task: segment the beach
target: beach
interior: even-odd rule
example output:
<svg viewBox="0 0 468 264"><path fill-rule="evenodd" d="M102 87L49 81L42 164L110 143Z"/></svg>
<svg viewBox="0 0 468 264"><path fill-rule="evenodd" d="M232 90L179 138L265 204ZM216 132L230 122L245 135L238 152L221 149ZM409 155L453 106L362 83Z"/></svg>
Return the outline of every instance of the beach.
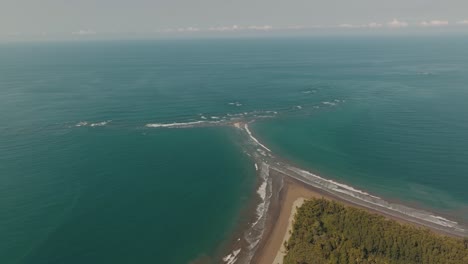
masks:
<svg viewBox="0 0 468 264"><path fill-rule="evenodd" d="M327 196L322 192L300 183L292 179L285 178L283 187L279 195L279 198L277 202L273 204L270 213L270 218L274 220L269 223L266 227L265 233L256 255L254 258L252 263L266 264L281 264L286 253L284 246L284 242L288 240L290 236L290 230L292 230L294 218L297 208L301 206L306 200L314 198L324 198L334 200L331 196Z"/></svg>
<svg viewBox="0 0 468 264"><path fill-rule="evenodd" d="M434 232L455 237L465 237L467 232L464 226L431 212L388 201L382 198L345 184L334 181L297 167L293 163L278 156L267 146L249 128L251 122L234 122L230 124L237 130L244 139L242 144L246 153L253 160L258 177L256 206L252 205L251 217L244 232L236 232L233 238L239 238L229 248L224 255L223 262L228 263L282 263L285 254L284 243L289 237L289 231L292 227L295 211L305 200L313 198L323 198L336 201L341 203L375 213L403 224L409 224L430 229Z"/></svg>
<svg viewBox="0 0 468 264"><path fill-rule="evenodd" d="M258 255L257 263L264 264L279 263L281 264L285 255L284 241L288 240L292 229L294 217L297 207L300 207L306 199L323 197L318 193L307 189L297 184L295 184L291 181L287 181L284 186L283 190L284 194L281 198L279 210L279 216L276 220L269 228L270 228L269 232L265 235L264 240L265 242L264 247L259 250Z"/></svg>
<svg viewBox="0 0 468 264"><path fill-rule="evenodd" d="M269 215L272 220L266 227L265 234L260 243L257 253L253 259L252 263L267 264L282 264L286 251L284 243L289 240L293 227L295 214L298 208L307 200L315 198L323 198L336 201L344 204L347 206L351 206L365 210L371 213L379 214L389 219L395 220L401 224L408 224L424 228L428 227L415 223L410 220L403 217L397 217L378 211L347 202L332 195L327 194L320 190L292 179L285 177L283 187L279 195L278 201L272 205ZM458 237L459 236L429 227L430 231L443 235Z"/></svg>

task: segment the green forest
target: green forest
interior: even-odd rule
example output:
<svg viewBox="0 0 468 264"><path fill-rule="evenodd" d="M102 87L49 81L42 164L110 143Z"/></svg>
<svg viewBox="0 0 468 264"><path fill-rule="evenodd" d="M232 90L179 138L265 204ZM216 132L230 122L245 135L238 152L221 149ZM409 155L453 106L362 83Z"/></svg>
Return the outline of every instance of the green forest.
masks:
<svg viewBox="0 0 468 264"><path fill-rule="evenodd" d="M386 219L382 216L368 212L364 210L342 205L336 202L323 199L314 199L305 202L297 211L291 237L285 245L288 251L283 262L287 264L326 263L386 263L390 264L427 263L453 263L468 264L468 239L459 239L437 234L425 228L420 228L406 224L401 224L393 220Z"/></svg>

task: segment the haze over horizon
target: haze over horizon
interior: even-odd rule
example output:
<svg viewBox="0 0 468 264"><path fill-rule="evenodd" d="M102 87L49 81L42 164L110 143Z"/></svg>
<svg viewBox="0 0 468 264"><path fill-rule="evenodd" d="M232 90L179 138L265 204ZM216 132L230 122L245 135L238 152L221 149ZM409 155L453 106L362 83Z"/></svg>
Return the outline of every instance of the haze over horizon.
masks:
<svg viewBox="0 0 468 264"><path fill-rule="evenodd" d="M125 1L121 0L114 1L106 0L61 1L55 0L34 1L30 0L0 0L0 40L11 39L75 39L86 38L142 36L147 37L154 37L162 35L184 35L189 34L210 35L245 32L275 32L314 30L322 32L370 30L380 32L393 32L397 30L426 31L430 30L468 32L468 2L461 0L402 0L384 1L366 0L346 1L334 0L330 1L316 0L269 1L263 0L226 2L213 0L188 1L178 0L173 1L163 0L152 1L146 0Z"/></svg>

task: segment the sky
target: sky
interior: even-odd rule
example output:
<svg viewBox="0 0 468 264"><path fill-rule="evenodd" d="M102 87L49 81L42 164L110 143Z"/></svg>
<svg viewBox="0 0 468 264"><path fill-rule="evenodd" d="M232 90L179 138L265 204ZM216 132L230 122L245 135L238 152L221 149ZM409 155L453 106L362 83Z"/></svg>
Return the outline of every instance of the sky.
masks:
<svg viewBox="0 0 468 264"><path fill-rule="evenodd" d="M9 38L71 38L109 36L154 36L168 34L206 34L250 32L260 32L306 30L332 31L337 30L370 30L383 32L390 30L423 30L449 28L468 32L468 0L151 0L0 0L0 39Z"/></svg>

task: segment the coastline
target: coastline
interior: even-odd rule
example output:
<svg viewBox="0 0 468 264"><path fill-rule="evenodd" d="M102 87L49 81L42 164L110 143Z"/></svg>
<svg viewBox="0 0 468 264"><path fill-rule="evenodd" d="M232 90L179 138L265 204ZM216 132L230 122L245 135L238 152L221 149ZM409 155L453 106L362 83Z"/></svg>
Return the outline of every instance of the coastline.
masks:
<svg viewBox="0 0 468 264"><path fill-rule="evenodd" d="M428 229L435 233L455 237L467 237L467 228L431 212L409 207L399 203L389 202L379 197L344 184L327 179L295 166L291 163L277 156L250 131L249 126L253 121L247 122L235 122L231 123L243 138L244 152L251 158L254 163L259 181L257 192L257 197L253 200L260 201L256 208L251 211L251 220L244 225L246 229L235 235L241 237L243 242L231 244L229 252L225 251L223 262L228 264L243 263L278 263L274 260L282 259L281 248L288 236L287 231L295 211L294 201L298 205L297 199L323 198L336 201L345 205L363 209L372 213L378 214L401 223Z"/></svg>
<svg viewBox="0 0 468 264"><path fill-rule="evenodd" d="M256 192L241 212L242 217L234 231L225 242L220 244L218 253L212 255L215 259L198 260L192 263L224 263L228 264L247 263L279 263L282 258L281 248L288 236L287 231L291 226L296 206L301 204L301 199L322 198L336 201L345 205L363 209L372 213L378 214L401 223L426 228L437 234L455 237L468 237L468 227L443 217L434 212L427 211L407 206L401 203L395 203L345 184L329 179L320 176L297 166L292 162L283 159L262 143L249 128L249 124L254 123L255 119L247 121L235 121L212 124L198 123L191 123L187 126L175 125L169 127L182 128L229 125L234 128L239 138L238 144L243 148L243 152L251 159L255 168L257 177ZM165 128L169 126L157 126ZM219 262L214 262L216 258Z"/></svg>
<svg viewBox="0 0 468 264"><path fill-rule="evenodd" d="M290 234L289 231L292 227L294 218L297 208L301 206L305 200L312 198L319 198L323 196L318 193L308 190L298 184L296 184L291 181L287 180L284 185L283 192L278 209L278 216L275 223L273 223L268 227L268 231L263 239L264 243L257 253L256 263L263 264L282 264L286 252L284 250L284 241L289 239Z"/></svg>
<svg viewBox="0 0 468 264"><path fill-rule="evenodd" d="M270 215L277 220L272 222L266 227L265 234L260 243L259 249L256 253L252 263L267 264L282 264L285 253L284 242L288 240L290 236L296 211L306 200L314 198L322 198L339 202L345 205L365 210L371 213L381 215L388 219L394 220L403 225L410 225L428 229L432 232L445 236L455 237L459 238L459 236L436 229L431 228L420 224L415 223L403 217L396 217L379 211L354 204L328 194L319 189L290 178L285 177L284 181L284 185L277 205L271 209Z"/></svg>

